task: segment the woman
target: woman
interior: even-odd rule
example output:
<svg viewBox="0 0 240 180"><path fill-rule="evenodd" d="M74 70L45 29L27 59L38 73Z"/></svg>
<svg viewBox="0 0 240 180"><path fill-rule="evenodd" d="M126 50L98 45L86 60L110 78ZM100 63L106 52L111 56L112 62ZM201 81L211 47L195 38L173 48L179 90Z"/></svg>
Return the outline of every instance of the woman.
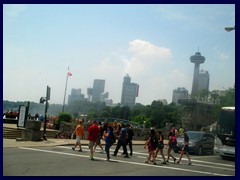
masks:
<svg viewBox="0 0 240 180"><path fill-rule="evenodd" d="M173 135L171 131L169 133L169 139L167 147L167 154L168 154L166 162L169 162L169 158L172 157L174 161L174 164L176 162L176 158L171 154L172 149L173 150L175 142L174 144L174 141L176 141L176 137Z"/></svg>
<svg viewBox="0 0 240 180"><path fill-rule="evenodd" d="M107 131L104 131L103 136L103 137L105 141L105 149L107 157L107 159L105 160L109 161L110 159L110 152L109 152L111 145L112 147L111 137L114 136L113 132L113 128L110 126L108 126L107 129Z"/></svg>
<svg viewBox="0 0 240 180"><path fill-rule="evenodd" d="M159 151L160 151L160 153L162 156L163 160L162 164L166 164L165 157L163 153L164 143L164 139L163 135L161 131L158 131L159 141L158 142L158 146L155 152L153 160L155 163L155 160Z"/></svg>
<svg viewBox="0 0 240 180"><path fill-rule="evenodd" d="M187 158L188 156L188 161L189 159L188 165L191 165L191 162L189 154L189 138L186 132L184 134L184 138L183 143L184 145L181 152L179 160L178 159L177 163L180 163L182 157L185 151Z"/></svg>
<svg viewBox="0 0 240 180"><path fill-rule="evenodd" d="M150 160L152 163L152 164L156 165L155 159L154 156L154 152L156 149L154 146L153 142L156 137L155 132L155 131L156 130L152 129L151 128L149 138L145 143L144 149L146 149L146 146L148 146L148 153L149 155L146 161L143 162L148 163Z"/></svg>

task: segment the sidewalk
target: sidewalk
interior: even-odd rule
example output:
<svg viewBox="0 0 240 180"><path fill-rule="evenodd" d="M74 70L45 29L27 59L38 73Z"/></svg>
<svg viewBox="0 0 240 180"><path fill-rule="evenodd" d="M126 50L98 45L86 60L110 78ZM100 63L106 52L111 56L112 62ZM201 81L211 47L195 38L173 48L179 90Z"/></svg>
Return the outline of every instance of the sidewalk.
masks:
<svg viewBox="0 0 240 180"><path fill-rule="evenodd" d="M45 146L53 146L70 145L74 145L76 141L75 139L47 139L47 141L16 141L16 139L5 139L4 137L3 142L3 147L22 147L20 146L28 147ZM133 145L144 145L144 142L146 141L134 141L133 139ZM81 143L84 145L88 145L89 140L81 140ZM103 142L102 140L102 144L106 144Z"/></svg>
<svg viewBox="0 0 240 180"><path fill-rule="evenodd" d="M47 141L16 141L16 139L7 139L3 138L3 147L22 147L20 146L28 147L45 146L53 146L70 145L74 145L76 141L75 139L64 139L48 138L47 136ZM137 140L133 140L133 145L144 145L145 141ZM7 124L3 123L3 127L17 128L17 125L15 124ZM81 140L81 143L84 145L88 145L89 141L87 140ZM168 143L167 142L165 139L164 144ZM105 144L104 140L103 142L102 140L102 144Z"/></svg>

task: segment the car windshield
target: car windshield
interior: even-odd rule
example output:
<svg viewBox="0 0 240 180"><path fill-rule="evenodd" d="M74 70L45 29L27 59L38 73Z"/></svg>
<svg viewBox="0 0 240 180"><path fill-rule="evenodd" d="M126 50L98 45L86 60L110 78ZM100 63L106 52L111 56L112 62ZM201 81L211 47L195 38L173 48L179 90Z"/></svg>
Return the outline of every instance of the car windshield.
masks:
<svg viewBox="0 0 240 180"><path fill-rule="evenodd" d="M202 133L196 132L187 132L187 134L189 138L189 139L193 139L200 140L202 137Z"/></svg>

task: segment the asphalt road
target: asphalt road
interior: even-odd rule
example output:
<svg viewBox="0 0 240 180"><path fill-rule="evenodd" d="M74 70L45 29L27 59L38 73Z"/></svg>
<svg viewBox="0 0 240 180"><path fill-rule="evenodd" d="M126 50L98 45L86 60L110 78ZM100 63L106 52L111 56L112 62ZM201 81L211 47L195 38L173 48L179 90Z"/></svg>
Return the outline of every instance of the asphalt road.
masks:
<svg viewBox="0 0 240 180"><path fill-rule="evenodd" d="M96 149L94 161L89 160L89 151L87 146L83 146L83 152L73 151L70 146L40 147L27 147L3 148L3 175L6 176L227 176L235 176L235 162L231 160L223 160L217 155L205 155L201 156L191 155L192 165L188 165L187 157L184 155L180 164L174 164L172 158L167 165L161 165L162 159L159 153L157 160L157 165L143 163L148 155L146 149L144 149L142 145L133 145L134 152L132 157L128 158L124 158L121 154L121 149L116 157L111 156L111 161L106 161L106 154L101 152L99 148ZM116 146L111 146L111 154L112 154ZM173 154L177 159L180 154L174 153ZM164 149L165 155L166 157L166 149Z"/></svg>

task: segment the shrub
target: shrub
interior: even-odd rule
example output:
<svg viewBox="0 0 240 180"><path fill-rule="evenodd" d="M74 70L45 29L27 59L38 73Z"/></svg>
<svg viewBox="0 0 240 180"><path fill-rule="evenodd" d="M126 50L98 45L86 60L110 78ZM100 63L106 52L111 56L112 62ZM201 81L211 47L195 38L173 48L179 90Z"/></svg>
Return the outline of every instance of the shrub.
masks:
<svg viewBox="0 0 240 180"><path fill-rule="evenodd" d="M62 112L64 113L59 113L58 118L57 116L56 124L60 124L61 122L62 121L67 122L71 122L72 117L70 113L68 113Z"/></svg>

